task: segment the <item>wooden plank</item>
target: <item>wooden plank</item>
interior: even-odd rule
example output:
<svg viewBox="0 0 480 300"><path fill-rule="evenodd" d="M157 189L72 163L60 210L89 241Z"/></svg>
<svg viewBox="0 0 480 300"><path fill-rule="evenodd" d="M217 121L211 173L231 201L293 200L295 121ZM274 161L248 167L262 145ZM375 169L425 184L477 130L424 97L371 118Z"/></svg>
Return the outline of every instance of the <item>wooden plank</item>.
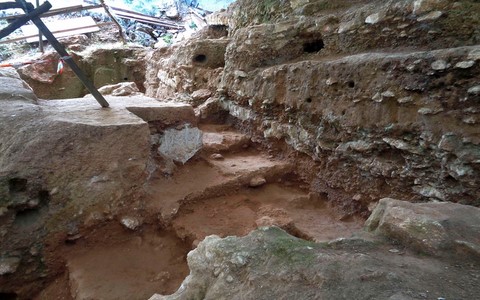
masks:
<svg viewBox="0 0 480 300"><path fill-rule="evenodd" d="M46 23L47 28L53 33L56 38L64 37L72 35L99 31L100 29L92 17L87 16L79 18L53 21L55 22ZM25 36L38 35L38 28L34 25L26 25L21 28ZM30 43L38 41L37 38L26 38L27 42Z"/></svg>
<svg viewBox="0 0 480 300"><path fill-rule="evenodd" d="M15 38L0 40L0 44L6 44L20 41L24 40L28 38L38 38L38 34L35 35L25 36ZM115 24L112 22L107 22L105 23L101 23L95 25L99 27L100 27L112 25ZM37 39L36 41L38 41Z"/></svg>
<svg viewBox="0 0 480 300"><path fill-rule="evenodd" d="M89 6L75 6L53 10L51 10L45 13L41 16L42 18L49 17L61 14L63 14L80 11L87 10L102 8L102 6L100 5L91 5ZM4 20L6 19L11 20L15 19L20 18L26 14L22 14L20 15L8 16L0 17L0 20Z"/></svg>
<svg viewBox="0 0 480 300"><path fill-rule="evenodd" d="M174 23L168 22L166 22L160 19L148 18L139 17L130 15L128 14L120 13L116 13L114 14L121 18L133 20L143 23L161 26L175 29L179 30L185 28L182 26Z"/></svg>

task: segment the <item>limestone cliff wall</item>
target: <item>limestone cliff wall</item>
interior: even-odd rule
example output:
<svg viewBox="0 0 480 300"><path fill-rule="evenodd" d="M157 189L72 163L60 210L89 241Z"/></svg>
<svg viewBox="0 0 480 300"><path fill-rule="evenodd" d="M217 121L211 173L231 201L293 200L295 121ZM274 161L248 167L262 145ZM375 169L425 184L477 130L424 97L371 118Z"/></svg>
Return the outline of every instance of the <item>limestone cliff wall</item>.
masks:
<svg viewBox="0 0 480 300"><path fill-rule="evenodd" d="M327 192L330 198L350 205L349 209L366 210L370 202L389 196L413 201L433 199L480 205L480 115L480 3L476 1L411 0L395 1L289 1L275 0L261 1L239 0L226 11L229 18L229 34L219 88L220 104L234 116L247 123L268 140L284 140L296 150L308 155L312 159L304 166L314 173L313 188L320 192ZM175 70L163 70L172 77L177 74L176 80L194 86L203 84L193 75L203 70L191 63L192 70L184 77ZM192 59L194 46L176 47L176 54L164 53L159 56L168 59L186 54ZM170 88L170 93L193 92L191 88ZM152 85L157 94L162 90L162 85ZM196 40L191 45L209 41Z"/></svg>

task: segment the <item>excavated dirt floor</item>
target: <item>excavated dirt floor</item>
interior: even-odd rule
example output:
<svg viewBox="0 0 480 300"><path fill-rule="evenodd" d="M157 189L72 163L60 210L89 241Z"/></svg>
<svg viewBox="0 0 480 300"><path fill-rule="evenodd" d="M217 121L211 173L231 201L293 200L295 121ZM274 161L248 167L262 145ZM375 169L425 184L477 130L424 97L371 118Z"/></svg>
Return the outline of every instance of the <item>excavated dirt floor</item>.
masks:
<svg viewBox="0 0 480 300"><path fill-rule="evenodd" d="M183 166L177 166L172 170L159 169L145 186L147 197L140 201L136 201L122 209L125 216L133 217L142 224L133 230L125 228L118 219L103 220L88 228L83 228L78 235L66 241L64 246L53 250L61 275L33 299L147 299L155 293L172 294L188 274L186 254L208 235L215 234L223 237L231 235L243 236L259 226L276 225L299 237L315 241L325 241L341 237L349 237L361 230L363 219L351 217L346 221L330 207L326 200L309 193L308 186L300 181L291 162L263 153L252 144L249 137L222 125L202 125L204 144L203 151Z"/></svg>

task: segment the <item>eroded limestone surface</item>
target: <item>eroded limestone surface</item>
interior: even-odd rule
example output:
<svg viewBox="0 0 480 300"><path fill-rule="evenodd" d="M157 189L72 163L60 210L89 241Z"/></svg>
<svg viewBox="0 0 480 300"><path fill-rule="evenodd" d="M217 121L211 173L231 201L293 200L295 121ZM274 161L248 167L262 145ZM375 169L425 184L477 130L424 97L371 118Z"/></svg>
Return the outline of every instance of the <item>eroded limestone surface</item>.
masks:
<svg viewBox="0 0 480 300"><path fill-rule="evenodd" d="M244 237L228 237L208 236L187 256L190 273L177 292L169 296L154 295L149 300L216 299L378 299L400 299L475 298L478 291L478 280L470 272L479 273L473 269L454 269L447 263L430 258L411 255L399 255L399 250L386 248L363 239L342 239L323 244L310 242L296 238L275 227L263 227L252 232ZM446 270L455 276L446 286L442 273Z"/></svg>

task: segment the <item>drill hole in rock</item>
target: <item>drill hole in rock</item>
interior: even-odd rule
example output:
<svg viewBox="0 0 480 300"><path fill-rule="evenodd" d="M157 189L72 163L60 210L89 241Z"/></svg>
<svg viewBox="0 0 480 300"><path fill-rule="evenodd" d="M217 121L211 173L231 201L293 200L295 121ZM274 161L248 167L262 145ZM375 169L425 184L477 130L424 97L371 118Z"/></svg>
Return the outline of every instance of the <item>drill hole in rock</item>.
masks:
<svg viewBox="0 0 480 300"><path fill-rule="evenodd" d="M8 293L0 292L0 299L5 300L16 300L18 297L16 293Z"/></svg>
<svg viewBox="0 0 480 300"><path fill-rule="evenodd" d="M307 103L311 103L312 102L312 98L310 97L309 97L305 99L306 104Z"/></svg>
<svg viewBox="0 0 480 300"><path fill-rule="evenodd" d="M193 61L197 63L205 63L207 60L207 56L203 54L199 54L195 56L194 55Z"/></svg>
<svg viewBox="0 0 480 300"><path fill-rule="evenodd" d="M27 189L27 183L28 183L27 179L21 178L13 178L9 180L9 191L12 193L25 192Z"/></svg>
<svg viewBox="0 0 480 300"><path fill-rule="evenodd" d="M319 39L314 41L304 43L303 45L303 49L305 53L315 53L319 51L324 48L324 44L323 40Z"/></svg>
<svg viewBox="0 0 480 300"><path fill-rule="evenodd" d="M38 194L38 198L41 204L47 204L50 200L50 193L48 191L44 190L40 190Z"/></svg>
<svg viewBox="0 0 480 300"><path fill-rule="evenodd" d="M352 80L351 80L347 82L348 87L350 88L354 88L355 86L355 82Z"/></svg>

